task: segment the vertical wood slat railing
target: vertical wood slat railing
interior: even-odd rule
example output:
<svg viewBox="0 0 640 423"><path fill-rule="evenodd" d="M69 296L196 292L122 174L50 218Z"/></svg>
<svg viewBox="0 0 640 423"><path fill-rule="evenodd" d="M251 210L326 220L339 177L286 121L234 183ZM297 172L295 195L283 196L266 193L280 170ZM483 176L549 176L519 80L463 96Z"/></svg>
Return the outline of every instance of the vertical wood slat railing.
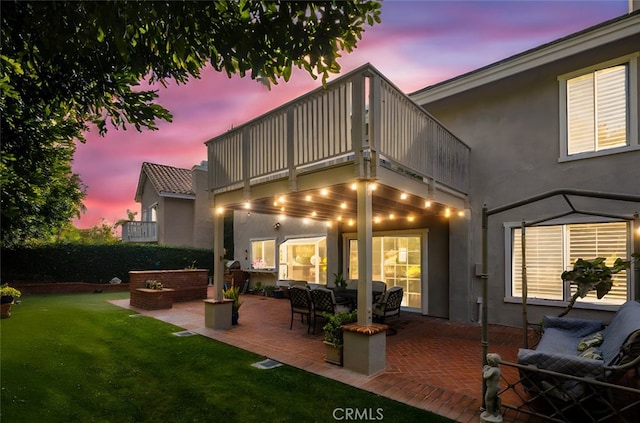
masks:
<svg viewBox="0 0 640 423"><path fill-rule="evenodd" d="M158 242L157 226L157 222L135 221L124 222L122 226L122 240L125 242Z"/></svg>
<svg viewBox="0 0 640 423"><path fill-rule="evenodd" d="M207 141L211 189L218 192L240 188L259 178L285 176L287 171L295 172L306 166L341 157L353 161L358 160L358 150L372 148L396 165L424 178L433 179L462 193L468 192L469 148L426 112L390 83L370 65L366 65L332 82L245 124ZM353 116L365 114L366 118L363 123L353 120ZM376 125L375 140L368 131ZM377 111L375 115L367 115L370 108ZM362 140L354 139L354 134L362 134ZM380 89L371 89L371 84L379 84ZM363 107L362 113L356 113L355 107ZM357 96L369 96L363 100ZM379 116L379 123L374 120Z"/></svg>

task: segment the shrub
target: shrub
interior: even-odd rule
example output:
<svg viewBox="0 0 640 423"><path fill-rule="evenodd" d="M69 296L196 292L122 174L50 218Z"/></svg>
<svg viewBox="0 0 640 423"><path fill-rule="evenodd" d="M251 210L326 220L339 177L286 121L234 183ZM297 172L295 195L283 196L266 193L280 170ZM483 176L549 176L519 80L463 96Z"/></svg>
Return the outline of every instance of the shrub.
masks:
<svg viewBox="0 0 640 423"><path fill-rule="evenodd" d="M27 247L20 247L12 249L2 249L1 255L2 265L0 270L2 280L10 280L14 282L74 282L107 283L114 277L118 277L124 282L129 282L129 271L140 270L171 270L189 268L208 269L212 274L214 254L212 250L152 245L120 244L89 245L83 244L61 244Z"/></svg>

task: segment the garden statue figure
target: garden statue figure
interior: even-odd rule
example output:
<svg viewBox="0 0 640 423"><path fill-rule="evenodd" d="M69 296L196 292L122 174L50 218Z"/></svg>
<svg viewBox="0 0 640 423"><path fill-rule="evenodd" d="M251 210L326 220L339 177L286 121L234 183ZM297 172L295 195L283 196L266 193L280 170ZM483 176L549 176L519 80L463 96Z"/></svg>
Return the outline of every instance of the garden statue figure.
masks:
<svg viewBox="0 0 640 423"><path fill-rule="evenodd" d="M494 353L489 353L486 357L487 364L483 366L482 375L486 383L485 402L486 409L481 415L481 423L493 423L502 422L502 417L500 413L501 403L500 397L498 396L499 388L499 381L501 373L499 367L499 363L501 359L499 355Z"/></svg>

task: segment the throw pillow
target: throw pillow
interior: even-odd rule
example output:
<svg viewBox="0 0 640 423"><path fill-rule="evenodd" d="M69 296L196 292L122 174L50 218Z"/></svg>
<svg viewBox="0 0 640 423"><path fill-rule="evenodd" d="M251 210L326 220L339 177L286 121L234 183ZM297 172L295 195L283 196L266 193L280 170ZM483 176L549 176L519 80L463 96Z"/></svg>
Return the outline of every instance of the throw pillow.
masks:
<svg viewBox="0 0 640 423"><path fill-rule="evenodd" d="M604 339L602 332L597 332L587 336L581 339L576 349L580 352L586 351L587 349L601 345Z"/></svg>
<svg viewBox="0 0 640 423"><path fill-rule="evenodd" d="M597 360L603 360L602 352L599 348L595 347L591 347L580 353L580 355L578 356L585 358Z"/></svg>

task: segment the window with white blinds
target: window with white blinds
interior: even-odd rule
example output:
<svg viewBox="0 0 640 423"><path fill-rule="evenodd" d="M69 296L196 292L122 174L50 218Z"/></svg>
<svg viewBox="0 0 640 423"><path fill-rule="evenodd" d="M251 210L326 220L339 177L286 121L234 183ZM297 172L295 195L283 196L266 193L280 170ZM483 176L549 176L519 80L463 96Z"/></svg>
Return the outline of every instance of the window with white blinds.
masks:
<svg viewBox="0 0 640 423"><path fill-rule="evenodd" d="M571 287L564 287L560 275L566 269L570 269L577 258L590 259L605 256L607 265L612 265L616 258L620 257L624 258L628 257L628 225L622 221L613 223L595 223L532 227L526 228L526 262L528 298L559 300L568 300L574 291ZM522 245L520 228L512 228L512 296L517 297L522 296ZM622 304L627 298L628 284L627 273L623 271L615 275L612 289L602 300L597 300L595 293L583 298L582 302L597 302L601 304Z"/></svg>
<svg viewBox="0 0 640 423"><path fill-rule="evenodd" d="M598 70L567 80L567 149L569 155L587 152L594 152L628 145L627 127L628 117L628 64L623 64Z"/></svg>

